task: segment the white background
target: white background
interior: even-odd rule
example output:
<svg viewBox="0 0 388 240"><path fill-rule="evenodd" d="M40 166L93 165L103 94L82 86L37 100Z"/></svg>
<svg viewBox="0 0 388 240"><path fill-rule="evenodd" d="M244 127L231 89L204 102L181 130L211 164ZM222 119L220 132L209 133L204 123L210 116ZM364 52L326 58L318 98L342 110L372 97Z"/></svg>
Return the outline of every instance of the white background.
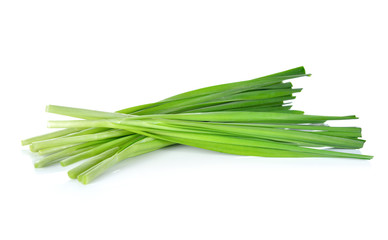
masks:
<svg viewBox="0 0 388 240"><path fill-rule="evenodd" d="M385 105L387 74L387 8L382 1L132 1L12 1L0 2L1 158L0 239L283 239L388 239L388 198L387 194L388 170ZM45 105L53 104L111 111L157 100L185 91L216 84L250 79L295 67L304 65L312 77L295 80L295 85L304 89L295 102L295 109L301 109L311 114L358 115L360 119L345 124L361 126L367 143L360 152L376 156L370 161L343 159L278 159L234 156L181 146L165 149L122 162L91 184L86 186L69 179L64 168L57 166L40 169L33 169L33 156L20 143L21 139L47 132L45 121L58 118L44 112Z"/></svg>

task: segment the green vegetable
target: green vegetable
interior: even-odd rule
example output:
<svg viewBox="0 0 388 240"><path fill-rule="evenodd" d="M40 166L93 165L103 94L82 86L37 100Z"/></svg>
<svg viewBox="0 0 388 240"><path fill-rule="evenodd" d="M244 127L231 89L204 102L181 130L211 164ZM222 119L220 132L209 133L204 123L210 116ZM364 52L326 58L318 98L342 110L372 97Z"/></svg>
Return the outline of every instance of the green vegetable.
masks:
<svg viewBox="0 0 388 240"><path fill-rule="evenodd" d="M66 128L59 131L23 140L21 145L30 145L30 150L45 156L35 163L35 167L43 167L58 162L65 166L81 161L82 163L68 172L69 177L86 184L103 173L113 165L125 159L156 150L177 143L232 154L269 157L333 157L367 159L373 158L367 155L338 152L321 147L358 149L362 147L365 141L361 139L361 129L356 127L332 127L323 125L326 121L356 119L356 116L325 116L305 115L303 111L290 110L291 106L288 101L296 98L292 95L302 90L293 88L290 82L283 81L308 75L302 66L290 70L251 80L212 86L176 95L158 102L127 108L113 113L52 105L47 106L46 111L85 120L61 121L49 121L49 127Z"/></svg>

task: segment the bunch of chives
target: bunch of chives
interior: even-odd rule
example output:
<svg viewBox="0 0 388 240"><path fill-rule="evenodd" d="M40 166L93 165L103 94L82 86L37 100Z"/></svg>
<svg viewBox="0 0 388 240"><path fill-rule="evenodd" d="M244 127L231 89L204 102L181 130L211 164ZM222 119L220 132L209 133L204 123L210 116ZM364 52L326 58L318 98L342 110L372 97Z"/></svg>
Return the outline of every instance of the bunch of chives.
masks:
<svg viewBox="0 0 388 240"><path fill-rule="evenodd" d="M154 103L128 108L113 113L50 105L45 109L49 112L84 119L76 121L58 121L50 122L50 127L57 127L66 129L21 141L24 146L30 144L30 150L46 156L35 163L35 167L43 167L59 161L64 167L84 159L82 164L69 171L68 175L86 184L104 172L111 166L125 159L152 151L177 143L227 153L243 155L271 157L338 157L370 159L371 156L330 151L315 148L319 147L346 148L361 148L364 142L361 138L361 129L354 127L332 127L321 125L328 120L355 119L355 116L335 117L306 115L301 111L290 110L291 106L286 102L294 98L293 94L302 90L292 88L292 84L283 81L297 77L308 76L302 66L275 74L251 80L208 87L180 94Z"/></svg>

